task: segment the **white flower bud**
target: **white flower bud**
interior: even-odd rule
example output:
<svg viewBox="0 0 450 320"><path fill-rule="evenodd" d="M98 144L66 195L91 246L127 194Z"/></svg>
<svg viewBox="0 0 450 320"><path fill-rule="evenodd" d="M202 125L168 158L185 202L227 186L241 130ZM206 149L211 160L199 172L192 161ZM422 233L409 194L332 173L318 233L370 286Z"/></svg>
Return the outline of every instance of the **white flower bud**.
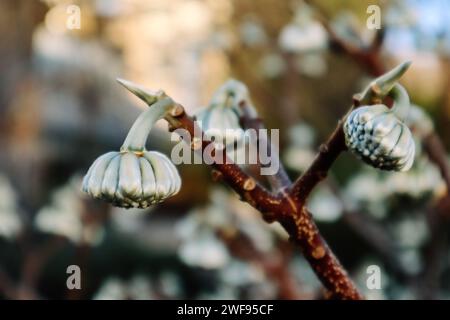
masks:
<svg viewBox="0 0 450 320"><path fill-rule="evenodd" d="M376 168L384 170L405 171L411 168L414 160L415 146L410 130L402 121L397 118L393 111L383 104L368 106L363 106L352 111L344 123L344 131L346 144L349 149L365 162Z"/></svg>
<svg viewBox="0 0 450 320"><path fill-rule="evenodd" d="M226 145L234 144L234 142L240 141L243 137L244 133L240 125L240 119L241 111L239 105L241 102L245 101L249 102L248 90L244 84L238 81L230 79L216 91L208 107L202 110L195 115L202 129L206 134L222 138Z"/></svg>
<svg viewBox="0 0 450 320"><path fill-rule="evenodd" d="M129 207L145 208L151 205L156 204L175 194L180 190L181 184L181 180L176 168L170 160L164 155L158 152L152 151L135 152L131 151L125 151L123 152L109 152L99 157L90 168L83 181L83 191L95 198L107 201L118 207L131 208Z"/></svg>

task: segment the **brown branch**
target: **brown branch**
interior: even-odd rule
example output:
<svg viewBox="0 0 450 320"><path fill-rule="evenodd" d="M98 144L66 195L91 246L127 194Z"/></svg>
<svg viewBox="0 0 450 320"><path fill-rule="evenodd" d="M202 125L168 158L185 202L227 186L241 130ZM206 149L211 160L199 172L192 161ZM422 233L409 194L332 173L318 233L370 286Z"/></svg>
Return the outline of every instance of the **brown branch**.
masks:
<svg viewBox="0 0 450 320"><path fill-rule="evenodd" d="M267 179L273 191L279 191L288 187L292 184L288 176L284 167L279 158L279 153L275 154L277 155L272 154L273 148L271 144L269 143L267 134L263 136L258 135L258 144L263 139L265 140L264 143L267 147L269 155L271 153L271 158L275 161L279 169L275 175L267 176ZM243 114L240 120L243 129L253 129L259 132L266 129L262 120L255 114L254 109L249 103L248 101L243 101L239 104ZM258 156L258 164L262 167L271 165L270 164L264 165L261 164Z"/></svg>
<svg viewBox="0 0 450 320"><path fill-rule="evenodd" d="M213 162L213 167L217 170L217 174L216 178L224 181L242 197L242 199L248 202L263 214L270 214L274 212L281 201L279 197L273 195L242 170L239 166L235 164L228 158L224 149L222 153L222 159L218 162L213 159L206 159ZM199 152L203 152L212 142L206 138L203 132L194 121L191 117L187 116L184 111L174 119L170 117L166 118L170 124L171 130L182 128L188 131L192 140L185 143L190 143L192 150ZM204 155L214 157L217 151L213 148L210 155L206 154ZM201 137L196 137L195 133L201 132Z"/></svg>
<svg viewBox="0 0 450 320"><path fill-rule="evenodd" d="M366 70L370 74L373 76L378 76L382 74L384 70L384 67L379 58L378 58L382 42L384 38L384 30L378 31L374 38L373 42L368 48L356 46L339 37L330 24L329 25L330 18L326 13L324 9L315 2L311 0L305 0L309 5L314 8L318 20L322 25L328 34L330 43L332 48L339 53L343 53L348 56Z"/></svg>
<svg viewBox="0 0 450 320"><path fill-rule="evenodd" d="M322 144L317 155L309 167L294 183L290 193L295 200L301 204L305 204L306 200L318 183L325 179L331 166L341 153L346 150L342 121L339 121L338 125L326 143Z"/></svg>
<svg viewBox="0 0 450 320"><path fill-rule="evenodd" d="M329 296L338 299L359 299L363 298L350 278L321 235L310 214L305 207L292 199L290 195L283 191L277 195L273 195L258 184L227 157L224 149L222 163L213 162L213 167L219 172L222 179L247 202L261 212L266 221L278 221L288 232L292 241L297 244L314 271L325 287L330 292ZM182 112L177 112L175 117L166 117L170 124L171 129L183 128L188 131L193 138L188 142L195 151L204 151L206 147L210 145L211 141L206 140L203 132L201 141L196 141L194 132L201 132L194 122L191 117L187 116L182 107L178 105ZM210 155L214 157L216 151L214 148Z"/></svg>

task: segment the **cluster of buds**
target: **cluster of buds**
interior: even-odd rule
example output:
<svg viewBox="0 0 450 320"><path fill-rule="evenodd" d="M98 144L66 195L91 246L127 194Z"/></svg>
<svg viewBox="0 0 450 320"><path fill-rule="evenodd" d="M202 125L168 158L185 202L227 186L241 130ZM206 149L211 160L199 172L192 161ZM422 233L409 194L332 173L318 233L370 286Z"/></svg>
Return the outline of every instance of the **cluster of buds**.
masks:
<svg viewBox="0 0 450 320"><path fill-rule="evenodd" d="M393 108L388 108L386 105L379 103L372 105L364 105L354 110L347 116L343 128L347 147L356 155L365 162L376 168L384 170L401 171L405 171L410 169L414 161L415 151L415 144L410 130L404 122L410 108L409 98L406 90L395 81L405 72L410 63L405 63L372 82L363 94L361 99L363 100L372 95L371 99L380 101L387 96L393 97L394 103Z"/></svg>

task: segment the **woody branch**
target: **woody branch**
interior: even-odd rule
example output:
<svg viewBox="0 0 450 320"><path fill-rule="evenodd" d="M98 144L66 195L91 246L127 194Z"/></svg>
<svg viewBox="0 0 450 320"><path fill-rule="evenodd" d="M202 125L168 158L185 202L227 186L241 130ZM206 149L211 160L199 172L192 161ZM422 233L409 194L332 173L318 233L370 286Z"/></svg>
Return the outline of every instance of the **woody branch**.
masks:
<svg viewBox="0 0 450 320"><path fill-rule="evenodd" d="M240 195L242 199L260 211L267 222L278 221L288 232L291 240L299 246L303 254L320 280L328 291L329 297L340 299L359 299L363 298L346 272L321 235L308 210L301 204L293 200L290 195L284 192L272 193L268 191L229 159L227 157L223 149L221 162L215 161L212 166L219 174L221 179ZM178 104L177 111L165 119L169 121L172 130L181 128L187 130L193 138L195 132L200 132L192 118L186 114L182 107ZM204 151L212 142L206 139L202 132L202 140L196 142L194 138L187 142L191 144L191 148L197 151ZM217 151L213 148L210 155L214 158Z"/></svg>

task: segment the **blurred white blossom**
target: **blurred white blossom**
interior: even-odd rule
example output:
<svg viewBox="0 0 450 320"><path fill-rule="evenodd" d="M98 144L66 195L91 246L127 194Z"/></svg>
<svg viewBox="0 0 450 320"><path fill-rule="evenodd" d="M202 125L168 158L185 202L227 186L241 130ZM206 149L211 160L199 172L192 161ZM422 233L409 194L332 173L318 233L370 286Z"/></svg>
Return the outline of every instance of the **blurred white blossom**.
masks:
<svg viewBox="0 0 450 320"><path fill-rule="evenodd" d="M181 296L182 292L182 288L180 287L180 283L181 281L176 273L166 271L161 274L158 279L160 284L161 292L167 297L172 298L176 298Z"/></svg>
<svg viewBox="0 0 450 320"><path fill-rule="evenodd" d="M417 248L425 243L429 236L428 229L425 218L422 214L417 216L411 216L400 220L393 225L393 234L396 241L400 246L408 248Z"/></svg>
<svg viewBox="0 0 450 320"><path fill-rule="evenodd" d="M386 196L385 190L383 185L378 178L376 172L367 170L354 176L347 185L344 191L344 194L349 203L348 204L350 208L359 207L368 208L370 213L374 215L375 217L380 218L384 217L386 213L386 207L380 204Z"/></svg>
<svg viewBox="0 0 450 320"><path fill-rule="evenodd" d="M418 274L422 269L423 271L423 264L421 256L418 249L407 249L405 250L401 250L399 254L399 258L403 268L406 271L410 274Z"/></svg>
<svg viewBox="0 0 450 320"><path fill-rule="evenodd" d="M286 69L286 65L284 60L283 59L279 54L272 53L263 56L260 61L259 64L261 72L266 78L272 79L281 76Z"/></svg>
<svg viewBox="0 0 450 320"><path fill-rule="evenodd" d="M323 55L318 53L308 53L297 57L296 61L296 66L299 72L305 75L313 78L318 77L324 76L328 69L326 61Z"/></svg>
<svg viewBox="0 0 450 320"><path fill-rule="evenodd" d="M248 18L241 24L240 29L240 35L243 43L250 47L256 47L265 45L267 43L268 39L264 29L261 23L255 19L251 18Z"/></svg>
<svg viewBox="0 0 450 320"><path fill-rule="evenodd" d="M283 28L279 37L279 45L284 51L296 53L302 53L314 51L319 51L325 49L327 45L327 34L322 25L318 22L312 22L310 24L301 26L293 23L287 25Z"/></svg>
<svg viewBox="0 0 450 320"><path fill-rule="evenodd" d="M79 190L79 186L81 182L81 177L75 175L63 186L55 191L52 196L52 200L50 204L42 208L37 214L34 221L35 226L42 231L62 236L77 244L82 243L88 243L93 245L97 245L103 240L104 232L103 228L95 224L84 225L82 220L83 206Z"/></svg>
<svg viewBox="0 0 450 320"><path fill-rule="evenodd" d="M279 45L282 49L288 52L298 53L302 53L322 50L326 48L328 43L328 35L321 23L314 19L312 9L306 4L302 3L296 8L293 20L282 29L278 39Z"/></svg>
<svg viewBox="0 0 450 320"><path fill-rule="evenodd" d="M317 190L312 196L308 204L308 206L312 213L316 221L333 222L338 220L341 216L343 212L343 205L341 201L333 194L329 188L321 186Z"/></svg>
<svg viewBox="0 0 450 320"><path fill-rule="evenodd" d="M290 143L289 147L284 154L284 159L288 167L294 170L299 171L303 171L309 167L315 156L315 152L313 151L313 147L315 140L315 133L313 128L304 122L302 122L289 129L289 133L288 134Z"/></svg>
<svg viewBox="0 0 450 320"><path fill-rule="evenodd" d="M201 230L203 231L198 231L189 238L188 239L184 239L179 248L178 253L183 262L191 266L201 267L207 269L214 269L223 267L228 261L230 257L227 249L221 241L216 237L212 231L208 229Z"/></svg>
<svg viewBox="0 0 450 320"><path fill-rule="evenodd" d="M128 281L123 280L116 277L113 277L106 279L99 289L95 294L93 298L95 300L124 300L128 299L137 300L146 300L155 298L152 286L151 280L144 275L139 274L134 276Z"/></svg>
<svg viewBox="0 0 450 320"><path fill-rule="evenodd" d="M124 282L120 279L116 278L110 278L105 280L99 289L96 293L93 298L95 300L117 300L126 299L127 294L126 286Z"/></svg>

